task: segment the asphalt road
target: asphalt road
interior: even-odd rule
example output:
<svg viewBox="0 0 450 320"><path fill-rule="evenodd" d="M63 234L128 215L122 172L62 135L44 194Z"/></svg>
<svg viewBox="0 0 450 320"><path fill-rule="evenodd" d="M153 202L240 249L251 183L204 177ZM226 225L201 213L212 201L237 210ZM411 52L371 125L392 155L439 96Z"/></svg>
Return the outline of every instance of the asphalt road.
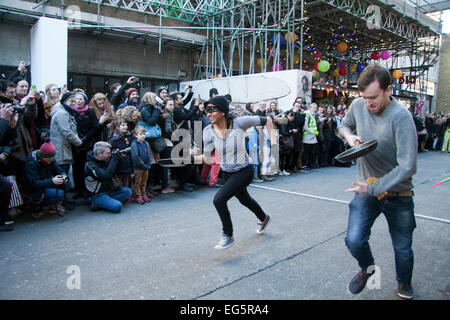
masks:
<svg viewBox="0 0 450 320"><path fill-rule="evenodd" d="M336 168L332 167L275 179L249 188L251 194L273 219L265 235L256 235L256 218L235 199L228 202L234 225L235 245L224 251L213 249L221 235L221 223L211 201L217 189L203 188L191 193L182 192L159 196L146 205L128 204L119 215L100 211L92 212L85 206L78 207L63 218L47 215L42 220L34 221L30 218L21 218L14 226L14 231L0 233L0 299L183 299L228 300L235 299L278 300L341 299L345 300L397 299L393 249L385 218L380 216L373 227L370 243L380 274L378 285L357 295L347 293L347 284L358 270L358 266L344 245L348 211L347 203L354 195L344 192L356 176L356 168ZM445 183L432 189L433 184L450 176L450 155L436 152L427 152L418 156L418 173L414 176L416 214L443 219L438 221L417 217L413 243L415 258L413 285L417 299L450 299L450 212L449 207L450 183ZM343 201L326 200L307 197L299 194L309 194Z"/></svg>

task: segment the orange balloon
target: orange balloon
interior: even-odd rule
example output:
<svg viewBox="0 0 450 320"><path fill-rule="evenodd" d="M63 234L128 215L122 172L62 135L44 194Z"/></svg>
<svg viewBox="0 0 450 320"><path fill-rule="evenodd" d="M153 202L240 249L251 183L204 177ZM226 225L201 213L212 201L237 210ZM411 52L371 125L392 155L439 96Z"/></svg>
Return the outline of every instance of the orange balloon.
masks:
<svg viewBox="0 0 450 320"><path fill-rule="evenodd" d="M333 74L335 77L339 77L340 73L339 75L339 69L335 69L333 72Z"/></svg>
<svg viewBox="0 0 450 320"><path fill-rule="evenodd" d="M398 70L394 70L392 76L396 79L400 79L402 76L402 71L397 69Z"/></svg>
<svg viewBox="0 0 450 320"><path fill-rule="evenodd" d="M343 42L339 42L337 45L337 50L340 52L344 52L346 51L348 47L347 43Z"/></svg>
<svg viewBox="0 0 450 320"><path fill-rule="evenodd" d="M258 68L259 67L261 67L262 63L262 58L258 58L257 61Z"/></svg>
<svg viewBox="0 0 450 320"><path fill-rule="evenodd" d="M288 35L290 35L290 42L292 42L292 43L298 40L298 38L297 34L296 34L292 32L288 32L290 33L286 33L285 36L285 40L288 41Z"/></svg>

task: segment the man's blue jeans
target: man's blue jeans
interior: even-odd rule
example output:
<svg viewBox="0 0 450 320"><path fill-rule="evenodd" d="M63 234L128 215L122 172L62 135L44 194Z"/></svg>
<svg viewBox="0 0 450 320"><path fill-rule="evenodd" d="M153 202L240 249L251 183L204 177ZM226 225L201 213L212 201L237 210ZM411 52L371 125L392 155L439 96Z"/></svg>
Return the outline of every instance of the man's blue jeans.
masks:
<svg viewBox="0 0 450 320"><path fill-rule="evenodd" d="M354 198L349 205L350 212L349 213L347 233L345 240L346 245L353 256L358 262L362 270L366 271L369 266L374 265L374 261L368 241L371 233L371 228L379 214L383 213L387 219L389 230L394 248L397 279L398 282L411 283L414 259L412 248L412 235L416 225L414 214L414 205L412 197L387 197L380 200L375 197L364 194L355 194Z"/></svg>
<svg viewBox="0 0 450 320"><path fill-rule="evenodd" d="M118 213L120 212L123 206L123 202L124 202L131 196L132 192L131 188L122 187L121 190L107 194L106 193L102 193L95 195L91 198L91 203L94 205L111 212Z"/></svg>
<svg viewBox="0 0 450 320"><path fill-rule="evenodd" d="M47 188L46 190L45 188L44 205L44 206L48 206L54 204L60 203L64 201L64 190L53 188Z"/></svg>

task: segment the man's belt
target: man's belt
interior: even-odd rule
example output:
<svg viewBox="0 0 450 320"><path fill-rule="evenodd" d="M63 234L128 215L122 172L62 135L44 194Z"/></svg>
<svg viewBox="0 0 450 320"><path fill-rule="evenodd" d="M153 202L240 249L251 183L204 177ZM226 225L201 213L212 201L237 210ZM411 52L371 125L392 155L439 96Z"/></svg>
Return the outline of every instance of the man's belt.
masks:
<svg viewBox="0 0 450 320"><path fill-rule="evenodd" d="M414 196L414 194L413 190L403 190L405 191L395 192L390 192L392 191L385 192L378 196L377 198L380 200L385 197L403 197ZM376 181L378 179L374 177L371 177L366 180L366 183L372 183Z"/></svg>
<svg viewBox="0 0 450 320"><path fill-rule="evenodd" d="M403 190L405 191L395 192L387 192L386 197L405 197L414 196L414 191L412 190Z"/></svg>

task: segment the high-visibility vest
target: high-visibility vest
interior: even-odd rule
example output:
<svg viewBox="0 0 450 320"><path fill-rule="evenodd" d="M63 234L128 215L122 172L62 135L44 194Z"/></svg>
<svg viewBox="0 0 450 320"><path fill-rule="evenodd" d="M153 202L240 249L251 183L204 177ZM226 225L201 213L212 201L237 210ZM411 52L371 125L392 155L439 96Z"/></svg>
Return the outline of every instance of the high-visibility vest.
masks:
<svg viewBox="0 0 450 320"><path fill-rule="evenodd" d="M314 116L309 114L310 113L305 113L306 117L310 118L309 119L308 124L308 128L309 128L314 131L314 133L317 137L319 133L317 128L317 124ZM304 129L303 135L307 135L311 133L310 132L305 130Z"/></svg>

